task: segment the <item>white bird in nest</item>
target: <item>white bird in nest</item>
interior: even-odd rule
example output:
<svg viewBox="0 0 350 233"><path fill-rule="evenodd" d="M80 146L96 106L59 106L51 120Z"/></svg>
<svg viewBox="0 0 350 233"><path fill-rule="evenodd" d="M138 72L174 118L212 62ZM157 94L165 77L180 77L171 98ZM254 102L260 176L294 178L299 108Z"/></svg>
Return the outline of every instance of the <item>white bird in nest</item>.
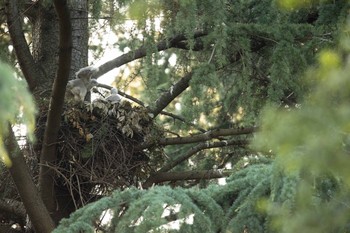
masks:
<svg viewBox="0 0 350 233"><path fill-rule="evenodd" d="M115 104L120 102L121 101L121 97L118 94L118 90L116 88L112 88L110 91L110 96L109 96L105 99L111 103L111 104Z"/></svg>
<svg viewBox="0 0 350 233"><path fill-rule="evenodd" d="M87 93L92 87L97 86L98 83L96 79L91 79L91 76L98 71L98 68L90 67L85 67L76 72L76 79L72 80L70 80L67 84L66 89L65 98L68 103L76 103L83 102Z"/></svg>
<svg viewBox="0 0 350 233"><path fill-rule="evenodd" d="M83 102L87 93L92 87L97 86L98 83L96 79L91 79L89 83L87 84L80 79L79 78L77 79L71 80L67 83L65 99L70 103L76 103Z"/></svg>

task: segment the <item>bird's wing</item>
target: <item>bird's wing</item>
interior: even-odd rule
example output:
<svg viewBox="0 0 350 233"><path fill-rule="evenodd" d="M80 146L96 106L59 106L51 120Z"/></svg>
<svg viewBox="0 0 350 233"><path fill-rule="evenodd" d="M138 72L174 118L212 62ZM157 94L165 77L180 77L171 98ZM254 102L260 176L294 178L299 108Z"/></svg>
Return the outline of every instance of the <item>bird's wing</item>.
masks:
<svg viewBox="0 0 350 233"><path fill-rule="evenodd" d="M115 103L119 102L121 100L120 96L116 95L111 95L107 97L106 100L112 103L112 104Z"/></svg>

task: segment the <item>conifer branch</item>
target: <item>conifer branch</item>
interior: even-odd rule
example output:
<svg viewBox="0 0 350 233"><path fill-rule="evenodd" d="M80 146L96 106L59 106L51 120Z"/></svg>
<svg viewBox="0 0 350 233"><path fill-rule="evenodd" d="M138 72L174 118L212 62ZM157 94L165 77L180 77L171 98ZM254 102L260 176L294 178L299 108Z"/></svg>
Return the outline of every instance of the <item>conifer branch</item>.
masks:
<svg viewBox="0 0 350 233"><path fill-rule="evenodd" d="M105 63L99 67L99 71L95 74L93 78L97 78L102 75L114 69L130 62L146 56L147 54L147 50L145 46L141 46L140 48L135 50L136 51L131 51ZM181 34L180 34L168 39L166 39L159 42L156 47L158 51L162 51L167 49L177 47L178 43L183 42L183 41L188 39L185 35ZM194 33L193 37L194 39L208 35L206 34L208 33L201 31L199 31Z"/></svg>
<svg viewBox="0 0 350 233"><path fill-rule="evenodd" d="M186 137L180 137L162 138L155 142L153 141L146 142L140 145L141 146L136 149L143 149L148 148L155 145L161 146L172 145L183 144L187 144L206 141L222 136L229 136L242 135L249 134L253 133L257 131L258 127L248 127L246 128L239 128L219 129L211 130L204 133Z"/></svg>
<svg viewBox="0 0 350 233"><path fill-rule="evenodd" d="M18 0L6 0L5 4L5 8L8 28L9 32L18 61L19 65L28 84L29 89L31 92L35 89L37 80L40 80L40 76L42 73L33 58L30 51L22 29L21 16L19 13L18 4Z"/></svg>
<svg viewBox="0 0 350 233"><path fill-rule="evenodd" d="M160 172L156 174L158 175L152 176L144 183L142 187L146 189L150 187L154 184L163 183L161 182L169 181L190 180L212 179L216 179L226 177L231 175L233 171L225 170L200 170L196 171L192 171L170 172Z"/></svg>
<svg viewBox="0 0 350 233"><path fill-rule="evenodd" d="M246 140L240 140L233 139L229 140L212 142L207 142L201 143L195 146L190 149L184 154L179 156L162 167L155 175L159 172L166 172L170 170L182 162L188 159L193 155L197 153L202 150L207 149L220 147L233 146L245 147L249 142Z"/></svg>

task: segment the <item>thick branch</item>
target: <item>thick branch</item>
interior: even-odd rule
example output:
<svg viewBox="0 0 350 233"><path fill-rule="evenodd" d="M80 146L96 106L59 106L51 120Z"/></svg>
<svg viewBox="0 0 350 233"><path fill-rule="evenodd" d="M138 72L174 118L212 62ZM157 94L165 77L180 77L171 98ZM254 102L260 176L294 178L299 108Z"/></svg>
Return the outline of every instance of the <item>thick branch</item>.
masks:
<svg viewBox="0 0 350 233"><path fill-rule="evenodd" d="M189 87L189 83L192 77L193 73L190 73L185 76L168 90L168 91L162 94L156 101L155 108L150 111L154 114L154 118L155 117L172 101L185 90ZM236 53L235 60L236 61L240 59L240 53ZM259 49L263 46L261 45L260 44L261 47L256 46L254 49Z"/></svg>
<svg viewBox="0 0 350 233"><path fill-rule="evenodd" d="M238 146L245 146L249 143L248 142L247 140L227 140L227 141L207 142L198 144L198 145L193 147L184 154L179 156L161 168L155 175L159 173L160 172L166 172L170 170L182 162L188 159L193 155L197 153L202 150L207 149L220 147L231 146L233 145Z"/></svg>
<svg viewBox="0 0 350 233"><path fill-rule="evenodd" d="M151 111L154 115L155 118L171 101L172 101L185 90L189 87L189 83L191 79L193 74L189 73L182 78L167 91L162 94L156 101L154 109L151 109Z"/></svg>
<svg viewBox="0 0 350 233"><path fill-rule="evenodd" d="M46 165L53 163L56 159L56 143L61 119L66 85L68 81L71 62L72 41L71 34L71 25L69 11L67 4L67 1L55 0L54 3L59 19L60 34L59 55L59 61L57 75L54 81L52 95L50 103L50 108L48 114L47 124L44 136L43 144L40 159L40 163ZM41 194L44 202L51 213L55 212L56 206L56 201L54 191L54 171L48 166L41 166L40 171L39 182Z"/></svg>
<svg viewBox="0 0 350 233"><path fill-rule="evenodd" d="M94 78L96 78L114 69L115 68L119 67L132 61L146 56L147 55L147 51L146 47L143 46L138 49L134 51L131 51L116 58L107 62L99 67L99 71L95 74ZM157 51L161 51L174 47L180 42L187 39L185 35L181 34L177 35L170 39L164 40L158 43L157 46ZM207 35L207 33L203 32L196 32L193 37L194 38L198 38Z"/></svg>
<svg viewBox="0 0 350 233"><path fill-rule="evenodd" d="M18 6L18 0L7 0L5 4L6 9L7 23L9 32L13 45L20 67L27 82L30 90L33 91L36 86L36 81L41 79L38 77L41 73L31 54L27 43L23 33L21 21L21 17L19 13Z"/></svg>
<svg viewBox="0 0 350 233"><path fill-rule="evenodd" d="M180 137L162 138L160 139L156 142L146 142L140 145L141 146L136 149L143 149L148 148L155 145L159 145L163 146L168 145L183 144L187 144L206 141L215 138L222 136L227 136L242 135L254 133L258 128L256 127L249 127L247 128L237 128L221 129L217 129L209 131L205 133L186 137Z"/></svg>
<svg viewBox="0 0 350 233"><path fill-rule="evenodd" d="M211 170L204 170L200 171L193 171L171 172L161 172L154 176L152 176L144 183L142 187L146 189L150 187L154 184L156 184L167 181L191 180L212 179L216 179L226 177L231 175L233 171Z"/></svg>
<svg viewBox="0 0 350 233"><path fill-rule="evenodd" d="M50 233L54 228L54 224L47 209L46 208L33 181L29 170L26 164L22 153L21 152L14 135L12 130L9 126L9 135L6 142L5 146L11 157L12 162L12 166L9 170L12 177L25 207L34 227L37 232Z"/></svg>

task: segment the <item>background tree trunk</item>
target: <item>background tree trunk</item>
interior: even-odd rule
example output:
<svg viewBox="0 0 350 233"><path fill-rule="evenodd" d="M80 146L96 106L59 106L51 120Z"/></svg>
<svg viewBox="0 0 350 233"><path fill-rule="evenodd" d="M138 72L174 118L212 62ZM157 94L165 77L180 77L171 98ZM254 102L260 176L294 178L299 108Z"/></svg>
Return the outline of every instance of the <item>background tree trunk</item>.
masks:
<svg viewBox="0 0 350 233"><path fill-rule="evenodd" d="M56 71L57 71L58 59L59 32L57 15L53 6L43 7L44 6L39 6L33 19L32 17L33 25L32 33L33 37L33 56L35 61L41 68L45 75L44 80L38 80L39 87L42 91L47 90L51 90ZM88 0L75 0L70 2L70 10L72 26L72 40L73 44L72 57L72 61L70 79L73 79L76 71L88 64L88 40L89 36L88 27ZM44 96L48 97L50 92L44 92Z"/></svg>

